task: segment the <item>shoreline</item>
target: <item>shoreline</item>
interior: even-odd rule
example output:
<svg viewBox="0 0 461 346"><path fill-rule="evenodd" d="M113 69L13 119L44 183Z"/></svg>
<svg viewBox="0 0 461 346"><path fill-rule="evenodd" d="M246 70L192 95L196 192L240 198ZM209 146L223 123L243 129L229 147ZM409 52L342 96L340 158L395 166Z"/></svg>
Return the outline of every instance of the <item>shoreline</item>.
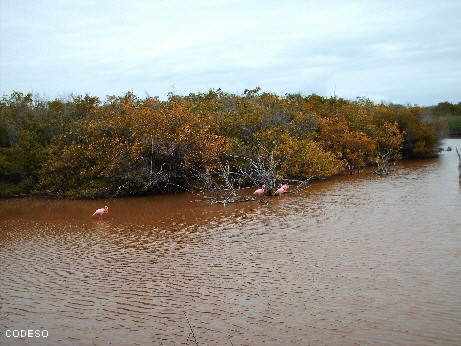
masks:
<svg viewBox="0 0 461 346"><path fill-rule="evenodd" d="M53 200L76 201L89 201L112 200L139 198L157 196L170 196L178 194L188 194L200 197L200 195L191 191L186 191L186 189L180 189L169 191L163 190L153 193L136 194L115 196L87 197L63 196L57 196L41 194L30 194L19 196L4 197L0 195L0 200L5 200L24 199ZM346 171L326 177L316 178L310 180L307 189L312 186L317 184L321 181L343 179L348 177L381 176L372 172L376 169L376 165L371 165L361 168L361 174L354 171L353 175ZM424 158L408 158L400 160L393 165L391 169L398 169L394 167L421 161L422 162L440 159L439 153L435 154ZM252 191L259 187L250 185L238 188L236 191L250 190ZM385 176L392 176L392 172L388 175L382 175ZM270 198L275 196L266 196ZM203 199L204 203L207 199Z"/></svg>

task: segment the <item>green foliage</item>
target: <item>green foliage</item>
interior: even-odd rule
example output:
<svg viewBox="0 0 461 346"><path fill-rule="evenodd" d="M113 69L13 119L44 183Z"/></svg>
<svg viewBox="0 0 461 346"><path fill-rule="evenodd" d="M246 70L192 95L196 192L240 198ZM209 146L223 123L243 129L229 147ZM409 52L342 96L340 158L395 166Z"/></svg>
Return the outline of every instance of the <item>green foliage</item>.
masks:
<svg viewBox="0 0 461 346"><path fill-rule="evenodd" d="M193 186L198 176L205 176L226 161L227 170L251 172L252 167L261 166L260 177L266 174L274 183L280 179L307 179L314 176L324 177L339 173L345 169L373 164L384 154L392 153L392 159L430 155L437 143L441 126L436 118L428 117L422 108L396 105L375 104L366 99L350 101L339 98L326 98L316 95L289 94L282 96L271 93L263 93L257 88L237 95L217 90L185 96L169 95L167 102L149 96L142 100L130 92L120 97L110 95L102 104L99 99L88 95L45 101L30 94L14 93L0 100L0 196L15 196L34 193L56 196L77 197L94 197L148 193ZM248 175L244 184L262 183L260 178ZM262 171L271 162L269 175Z"/></svg>
<svg viewBox="0 0 461 346"><path fill-rule="evenodd" d="M442 124L435 118L427 117L422 107L405 107L401 105L393 105L395 104L386 105L382 104L377 107L375 115L378 121L385 122L397 123L400 131L405 134L402 149L402 156L409 158L418 158L431 156L435 154L435 149L438 145L440 138L438 134L441 133Z"/></svg>
<svg viewBox="0 0 461 346"><path fill-rule="evenodd" d="M446 131L451 135L461 135L461 102L457 104L453 104L448 102L443 102L435 106L426 108L433 116L443 121L446 125Z"/></svg>
<svg viewBox="0 0 461 346"><path fill-rule="evenodd" d="M457 104L453 104L449 102L442 102L437 105L438 106L431 107L432 111L435 116L442 116L446 115L461 116L461 102Z"/></svg>
<svg viewBox="0 0 461 346"><path fill-rule="evenodd" d="M81 135L70 145L55 145L50 152L50 160L42 167L40 188L50 194L70 194L75 195L77 190L81 190L83 196L119 195L144 193L179 184L185 185L189 168L200 169L211 166L222 152L227 148L227 141L213 132L209 116L194 113L179 99L162 102L151 98L141 100L129 93L122 97L110 97L104 105L93 110L81 125L80 129Z"/></svg>

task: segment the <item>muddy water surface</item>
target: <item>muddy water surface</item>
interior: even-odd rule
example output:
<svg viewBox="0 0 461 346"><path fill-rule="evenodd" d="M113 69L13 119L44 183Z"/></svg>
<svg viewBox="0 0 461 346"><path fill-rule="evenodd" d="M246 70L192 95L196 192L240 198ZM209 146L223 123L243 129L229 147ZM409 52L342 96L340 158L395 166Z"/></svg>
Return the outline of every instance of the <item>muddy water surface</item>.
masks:
<svg viewBox="0 0 461 346"><path fill-rule="evenodd" d="M391 176L379 177L366 172L360 176L346 176L316 183L301 193L271 198L268 206L252 202L229 205L209 205L188 194L93 201L64 201L37 199L0 200L0 344L81 344L94 345L172 344L247 345L288 343L301 345L364 344L461 344L461 192L458 176L456 151L442 153L438 159L399 164ZM23 330L47 331L47 338L14 337L11 332ZM94 210L105 205L109 205L109 213L101 219L90 217ZM461 140L451 139L444 144L461 148Z"/></svg>

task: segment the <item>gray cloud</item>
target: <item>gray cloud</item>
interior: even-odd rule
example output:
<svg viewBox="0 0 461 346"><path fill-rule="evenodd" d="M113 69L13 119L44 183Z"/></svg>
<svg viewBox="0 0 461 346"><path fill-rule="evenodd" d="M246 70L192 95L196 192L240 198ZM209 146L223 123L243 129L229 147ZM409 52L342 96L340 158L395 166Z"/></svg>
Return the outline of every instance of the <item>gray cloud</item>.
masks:
<svg viewBox="0 0 461 346"><path fill-rule="evenodd" d="M454 1L330 1L326 2L304 1L151 1L124 2L120 1L58 1L44 0L37 2L1 0L0 79L1 93L9 93L14 90L61 96L64 92L89 93L100 97L131 91L165 97L173 86L178 93L205 92L212 87L239 93L246 88L261 86L263 90L281 94L295 92L352 98L363 96L379 101L428 105L443 101L460 102L461 27L457 24L461 3Z"/></svg>

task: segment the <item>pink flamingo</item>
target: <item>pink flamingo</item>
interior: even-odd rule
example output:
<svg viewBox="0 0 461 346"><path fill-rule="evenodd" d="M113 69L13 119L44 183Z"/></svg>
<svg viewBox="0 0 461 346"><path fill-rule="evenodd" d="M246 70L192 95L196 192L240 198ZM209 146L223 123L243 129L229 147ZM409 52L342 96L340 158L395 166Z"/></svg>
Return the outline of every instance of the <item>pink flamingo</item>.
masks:
<svg viewBox="0 0 461 346"><path fill-rule="evenodd" d="M255 191L254 191L253 195L254 194L259 196L264 195L265 191L265 185L262 185L262 188L258 189Z"/></svg>
<svg viewBox="0 0 461 346"><path fill-rule="evenodd" d="M103 208L97 209L93 215L91 216L99 215L101 218L104 213L108 213L108 206L106 206Z"/></svg>
<svg viewBox="0 0 461 346"><path fill-rule="evenodd" d="M277 195L280 195L288 191L289 185L287 184L283 184L279 189L275 191L276 196Z"/></svg>

